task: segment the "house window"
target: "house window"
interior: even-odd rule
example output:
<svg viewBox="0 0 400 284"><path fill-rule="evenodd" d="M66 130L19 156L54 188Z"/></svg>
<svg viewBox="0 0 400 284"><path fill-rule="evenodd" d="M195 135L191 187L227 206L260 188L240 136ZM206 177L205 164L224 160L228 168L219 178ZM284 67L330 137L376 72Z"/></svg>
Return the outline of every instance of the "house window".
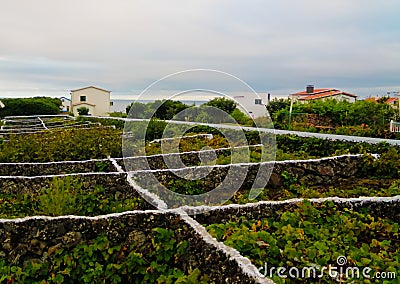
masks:
<svg viewBox="0 0 400 284"><path fill-rule="evenodd" d="M261 105L262 103L262 99L255 99L255 104L257 105Z"/></svg>
<svg viewBox="0 0 400 284"><path fill-rule="evenodd" d="M67 109L67 113L68 112L70 111L70 107L68 105L66 109Z"/></svg>
<svg viewBox="0 0 400 284"><path fill-rule="evenodd" d="M80 96L80 101L82 102L86 102L86 96Z"/></svg>
<svg viewBox="0 0 400 284"><path fill-rule="evenodd" d="M113 106L114 105L112 101L110 102L110 106Z"/></svg>

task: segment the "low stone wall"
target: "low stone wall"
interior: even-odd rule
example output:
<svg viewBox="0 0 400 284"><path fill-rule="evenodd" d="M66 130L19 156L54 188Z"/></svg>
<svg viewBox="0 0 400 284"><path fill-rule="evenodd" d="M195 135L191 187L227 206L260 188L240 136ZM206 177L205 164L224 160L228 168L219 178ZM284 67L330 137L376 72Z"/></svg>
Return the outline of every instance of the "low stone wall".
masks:
<svg viewBox="0 0 400 284"><path fill-rule="evenodd" d="M61 127L50 127L50 130L46 127L47 128L41 127L43 128L32 128L10 129L0 129L0 138L5 139L3 140L8 141L11 137L20 135L35 134L39 134L48 133L48 131L61 131L72 129L81 129L86 128L95 129L114 128L115 130L115 126L103 126L99 124L91 123L89 124L69 125L65 125Z"/></svg>
<svg viewBox="0 0 400 284"><path fill-rule="evenodd" d="M284 174L296 180L300 183L306 185L315 185L319 184L326 185L334 184L341 179L351 178L355 176L359 170L363 159L361 155L346 155L334 157L310 160L269 162L264 163L244 164L217 166L191 167L182 169L175 169L131 172L131 175L139 185L145 188L154 188L157 181L165 185L172 183L177 180L193 180L197 177L206 176L200 179L201 186L204 191L212 190L222 183L229 172L233 170L235 178L233 178L223 186L229 188L234 188L242 180L241 176L246 175L241 189L250 189L256 181L255 188L263 187L266 183L266 179L271 172L271 177L268 182L268 186L277 187L282 186L285 180ZM256 179L259 170L265 174L260 176Z"/></svg>
<svg viewBox="0 0 400 284"><path fill-rule="evenodd" d="M27 129L25 128L34 129L44 129L42 124L38 120L38 124L28 124L30 125L22 124L13 124L9 125L7 124L2 126L1 129L2 130L10 130Z"/></svg>
<svg viewBox="0 0 400 284"><path fill-rule="evenodd" d="M55 218L35 217L13 221L9 220L0 220L0 257L10 263L21 265L28 262L44 262L49 260L54 252L61 249L67 250L72 248L79 243L86 242L96 238L100 234L105 234L113 245L137 246L138 240L144 245L137 247L137 252L141 254L140 247L144 247L147 243L151 246L152 229L160 227L174 230L177 243L184 240L188 242L187 251L173 266L178 268L187 273L190 269L199 268L202 274L207 274L210 278L210 282L221 283L258 283L262 282L243 272L241 265L226 252L210 243L179 215L171 212L151 211L144 212L138 211L90 218L86 217L61 217Z"/></svg>
<svg viewBox="0 0 400 284"><path fill-rule="evenodd" d="M227 156L231 155L231 152L236 153L241 153L245 154L248 148L253 149L262 147L262 145L251 145L248 147L242 147L226 148L214 149L199 151L176 153L154 155L122 158L117 158L115 159L124 170L135 171L151 169L170 169L181 168L185 166L189 167L198 165L213 161L220 156Z"/></svg>
<svg viewBox="0 0 400 284"><path fill-rule="evenodd" d="M46 129L42 126L37 126L39 127L20 128L14 128L4 129L6 128L0 129L0 135L4 136L9 135L7 136L14 134L27 133L44 130Z"/></svg>
<svg viewBox="0 0 400 284"><path fill-rule="evenodd" d="M0 163L0 176L37 176L44 175L67 174L75 173L94 172L115 172L117 171L111 161L107 159L101 160L75 161L70 161L42 163Z"/></svg>
<svg viewBox="0 0 400 284"><path fill-rule="evenodd" d="M269 184L273 186L281 186L284 181L283 173L285 173L291 177L295 178L300 184L309 185L314 185L318 184L325 185L335 184L338 180L343 179L352 178L360 171L363 161L363 155L341 155L343 156L330 157L318 159L285 161L279 161L275 163L273 172L271 176Z"/></svg>
<svg viewBox="0 0 400 284"><path fill-rule="evenodd" d="M188 214L192 215L195 220L202 224L226 223L230 221L238 221L242 216L249 220L257 220L263 218L275 217L277 221L283 213L297 208L298 203L303 201L303 199L294 199L296 200L278 201L263 201L253 204L239 205L235 204L217 207L189 207L183 208ZM347 208L357 211L367 209L370 214L376 217L388 218L400 224L400 196L395 197L376 197L354 198L339 198L335 197L316 199L310 199L311 203L316 206L326 201L332 201L341 209Z"/></svg>
<svg viewBox="0 0 400 284"><path fill-rule="evenodd" d="M2 122L4 122L5 125L26 125L30 126L32 125L41 124L40 120L37 118L33 119L13 119L15 120L9 119L3 119Z"/></svg>
<svg viewBox="0 0 400 284"><path fill-rule="evenodd" d="M123 173L97 174L89 173L87 174L78 174L70 175L79 180L82 185L82 190L91 191L97 186L102 186L105 190L107 195L117 196L119 200L135 198L143 199L138 192L137 193L127 180L127 174ZM39 194L42 189L48 187L55 177L61 178L64 176L41 176L37 177L0 177L0 194L10 194L14 195L21 194L21 195L26 194L32 195ZM155 209L152 205L143 200L139 208L143 210L148 209Z"/></svg>

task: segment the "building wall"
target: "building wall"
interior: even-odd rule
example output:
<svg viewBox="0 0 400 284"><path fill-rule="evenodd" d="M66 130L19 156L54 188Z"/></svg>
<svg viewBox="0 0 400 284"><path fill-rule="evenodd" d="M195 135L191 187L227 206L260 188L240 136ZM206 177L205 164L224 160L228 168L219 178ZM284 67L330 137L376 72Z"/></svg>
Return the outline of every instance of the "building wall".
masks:
<svg viewBox="0 0 400 284"><path fill-rule="evenodd" d="M71 106L71 100L68 99L64 97L61 97L60 99L62 102L62 112L67 112L72 111Z"/></svg>
<svg viewBox="0 0 400 284"><path fill-rule="evenodd" d="M238 103L237 107L243 112L253 118L261 117L266 115L266 105L268 104L267 99L267 94L258 94L258 96L254 94L246 94L242 96L236 96L232 98ZM256 104L256 102L254 101L261 99L261 104Z"/></svg>
<svg viewBox="0 0 400 284"><path fill-rule="evenodd" d="M74 116L78 116L79 115L77 110L81 107L85 107L89 109L89 115L97 115L95 110L95 106L94 106L90 104L84 103L80 103L77 105L73 106L73 110Z"/></svg>
<svg viewBox="0 0 400 284"><path fill-rule="evenodd" d="M309 100L298 100L302 103L305 103L310 101L319 100L323 101L330 100L334 99L340 101L347 101L351 103L352 103L356 102L356 98L354 97L343 94L338 94L340 95L337 95L326 97L316 99L312 100L308 99ZM294 97L295 100L299 98L298 97Z"/></svg>
<svg viewBox="0 0 400 284"><path fill-rule="evenodd" d="M100 116L109 116L110 110L110 92L102 90L97 89L92 87L87 88L71 92L71 96L74 115L78 115L76 109L80 107L84 104L93 105L92 109L86 105L91 111L89 113L93 115ZM82 96L86 96L86 101L81 101L80 98Z"/></svg>
<svg viewBox="0 0 400 284"><path fill-rule="evenodd" d="M356 98L354 97L343 94L339 95L332 98L339 100L340 101L347 101L352 103L356 102Z"/></svg>

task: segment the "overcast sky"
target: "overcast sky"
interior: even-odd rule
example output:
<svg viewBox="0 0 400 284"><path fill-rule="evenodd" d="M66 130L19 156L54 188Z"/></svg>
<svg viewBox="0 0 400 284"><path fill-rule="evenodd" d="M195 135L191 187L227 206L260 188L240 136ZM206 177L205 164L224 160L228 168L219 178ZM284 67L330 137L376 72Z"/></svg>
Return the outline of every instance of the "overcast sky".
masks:
<svg viewBox="0 0 400 284"><path fill-rule="evenodd" d="M400 0L338 0L332 1L310 0L251 1L213 0L192 1L80 0L0 0L0 97L45 95L54 96L67 96L72 89L93 85L110 90L113 98L137 95L152 82L166 75L188 69L199 68L214 69L229 73L243 80L258 92L269 92L274 96L286 96L290 93L303 90L307 84L313 84L317 87L332 87L355 93L361 96L384 94L388 91L400 91ZM170 85L171 89L181 90L181 86Z"/></svg>

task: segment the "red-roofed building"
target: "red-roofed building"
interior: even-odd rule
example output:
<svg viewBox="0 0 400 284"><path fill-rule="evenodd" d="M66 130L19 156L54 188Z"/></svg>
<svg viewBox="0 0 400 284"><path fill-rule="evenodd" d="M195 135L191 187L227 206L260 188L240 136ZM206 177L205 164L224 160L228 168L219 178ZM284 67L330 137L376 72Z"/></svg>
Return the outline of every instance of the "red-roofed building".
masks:
<svg viewBox="0 0 400 284"><path fill-rule="evenodd" d="M388 104L394 107L397 107L398 106L397 101L398 103L398 98L395 98L391 97L385 102Z"/></svg>
<svg viewBox="0 0 400 284"><path fill-rule="evenodd" d="M393 107L397 108L398 106L398 98L392 97L390 97L383 101L387 104ZM365 101L369 101L377 103L381 100L384 98L376 97L368 97L370 98L366 98Z"/></svg>
<svg viewBox="0 0 400 284"><path fill-rule="evenodd" d="M358 96L353 94L342 91L332 88L315 89L313 85L308 85L305 91L295 93L290 95L292 98L302 102L317 100L335 99L341 101L355 102Z"/></svg>

